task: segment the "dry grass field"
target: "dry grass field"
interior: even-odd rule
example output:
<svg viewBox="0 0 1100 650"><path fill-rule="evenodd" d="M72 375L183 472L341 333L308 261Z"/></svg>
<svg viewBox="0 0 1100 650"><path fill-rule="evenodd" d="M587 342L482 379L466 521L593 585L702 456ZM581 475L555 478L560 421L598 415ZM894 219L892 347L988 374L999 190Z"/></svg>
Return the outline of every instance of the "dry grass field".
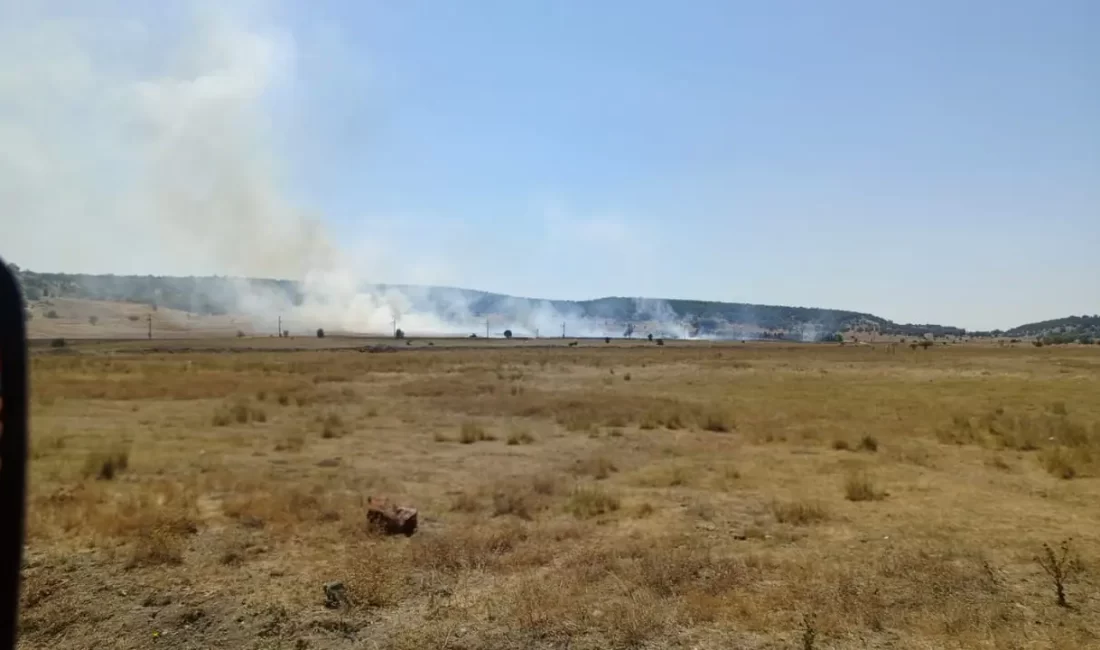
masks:
<svg viewBox="0 0 1100 650"><path fill-rule="evenodd" d="M22 648L862 648L1100 648L1100 349L940 345L928 350L874 346L629 344L450 346L419 341L386 355L346 349L249 349L248 339L151 349L155 342L77 344L61 350L35 348L33 363L31 490L21 632ZM412 537L378 537L364 527L369 496L419 508L421 529ZM345 584L348 603L327 609L322 586L333 580ZM1053 573L1063 582L1066 606L1058 606Z"/></svg>

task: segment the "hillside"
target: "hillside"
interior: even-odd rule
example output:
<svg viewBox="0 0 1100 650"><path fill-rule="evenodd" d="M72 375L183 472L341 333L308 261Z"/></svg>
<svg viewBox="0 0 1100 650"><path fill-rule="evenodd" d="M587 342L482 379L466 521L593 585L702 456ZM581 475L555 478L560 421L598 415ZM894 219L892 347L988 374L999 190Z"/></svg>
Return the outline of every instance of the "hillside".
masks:
<svg viewBox="0 0 1100 650"><path fill-rule="evenodd" d="M875 332L888 335L919 336L929 333L939 336L961 336L967 332L960 328L928 324L899 324L871 314L835 309L671 299L611 297L579 301L533 299L451 287L397 285L369 285L358 288L365 294L387 297L400 295L405 313L429 314L446 322L465 322L489 316L530 321L534 313L540 322L558 327L563 322L597 322L608 331L633 332L636 325L646 324L642 330L666 336L706 336L722 338L797 338L809 341L832 337L841 332ZM246 312L256 296L295 307L310 299L310 292L301 283L283 280L206 277L128 276L44 273L16 269L28 301L63 298L120 302L158 307L201 316L224 316Z"/></svg>
<svg viewBox="0 0 1100 650"><path fill-rule="evenodd" d="M1083 315L1043 321L1022 325L1007 331L1006 335L1017 337L1034 337L1041 338L1049 343L1086 342L1100 338L1100 315L1087 316Z"/></svg>

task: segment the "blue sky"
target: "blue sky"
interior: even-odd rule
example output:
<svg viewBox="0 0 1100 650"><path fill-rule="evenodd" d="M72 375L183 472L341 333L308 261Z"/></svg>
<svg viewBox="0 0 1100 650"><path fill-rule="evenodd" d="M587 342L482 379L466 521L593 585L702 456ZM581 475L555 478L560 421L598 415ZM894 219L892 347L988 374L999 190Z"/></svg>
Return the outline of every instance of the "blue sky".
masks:
<svg viewBox="0 0 1100 650"><path fill-rule="evenodd" d="M260 5L258 24L292 43L293 61L287 80L264 96L287 194L322 220L338 243L378 281L439 283L529 296L577 299L613 295L706 299L853 309L901 321L937 322L973 328L1007 327L1031 320L1100 311L1100 38L1100 3L1089 0L922 2L693 0L681 3L647 1L327 1ZM171 30L176 18L171 6L144 17L156 29Z"/></svg>
<svg viewBox="0 0 1100 650"><path fill-rule="evenodd" d="M295 174L302 195L323 211L336 229L352 237L371 230L378 218L401 250L440 260L437 281L525 295L581 299L609 294L678 297L837 307L871 311L890 318L995 328L1038 317L1100 311L1100 41L1100 2L742 2L697 0L690 2L332 2L301 5L291 19L303 34L327 29L339 66L302 54L299 71L308 87L297 119L313 124Z"/></svg>

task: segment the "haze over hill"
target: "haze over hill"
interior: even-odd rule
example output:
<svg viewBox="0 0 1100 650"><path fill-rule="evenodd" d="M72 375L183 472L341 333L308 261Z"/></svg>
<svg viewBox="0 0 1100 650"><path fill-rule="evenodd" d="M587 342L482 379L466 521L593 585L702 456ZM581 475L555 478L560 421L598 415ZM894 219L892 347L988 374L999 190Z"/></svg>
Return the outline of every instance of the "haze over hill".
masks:
<svg viewBox="0 0 1100 650"><path fill-rule="evenodd" d="M390 334L396 326L413 335L464 335L484 332L488 323L490 335L510 330L517 336L562 336L562 327L567 336L646 336L729 339L782 338L807 341L827 340L844 331L873 330L882 334L956 336L967 333L962 328L925 324L899 324L872 314L842 310L673 299L611 297L579 301L524 298L467 289L433 286L389 285L347 286L342 294L319 290L308 282L220 277L172 277L54 274L20 270L19 275L28 299L73 298L127 302L168 308L196 314L244 315L268 330L278 317L297 328L332 328L355 333Z"/></svg>

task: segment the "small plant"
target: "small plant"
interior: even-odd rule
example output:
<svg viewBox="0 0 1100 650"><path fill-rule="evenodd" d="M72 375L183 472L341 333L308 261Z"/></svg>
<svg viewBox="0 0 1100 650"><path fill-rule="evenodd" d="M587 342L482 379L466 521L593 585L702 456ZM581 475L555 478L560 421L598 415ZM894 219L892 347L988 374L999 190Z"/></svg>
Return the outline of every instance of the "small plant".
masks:
<svg viewBox="0 0 1100 650"><path fill-rule="evenodd" d="M488 434L482 425L472 420L467 420L461 425L459 437L459 441L463 444L471 444L477 442L494 440L495 438Z"/></svg>
<svg viewBox="0 0 1100 650"><path fill-rule="evenodd" d="M628 372L623 375L623 380L626 381L630 381L631 379L631 374Z"/></svg>
<svg viewBox="0 0 1100 650"><path fill-rule="evenodd" d="M472 513L477 512L482 508L481 503L476 496L466 492L461 492L455 498L450 507L451 511L456 512L461 512Z"/></svg>
<svg viewBox="0 0 1100 650"><path fill-rule="evenodd" d="M50 309L44 316L48 319L56 319L60 318L56 310L55 310Z"/></svg>
<svg viewBox="0 0 1100 650"><path fill-rule="evenodd" d="M787 502L773 501L771 508L773 514L778 522L799 526L808 525L828 520L828 512L820 503L808 501L791 501Z"/></svg>
<svg viewBox="0 0 1100 650"><path fill-rule="evenodd" d="M1043 543L1043 552L1036 558L1037 562L1052 580L1056 592L1057 604L1062 607L1068 607L1065 588L1067 584L1075 578L1082 570L1082 565L1076 554L1072 552L1070 539L1066 539L1060 544L1056 552L1049 544Z"/></svg>
<svg viewBox="0 0 1100 650"><path fill-rule="evenodd" d="M847 440L841 439L835 439L832 444L833 449L840 451L846 451L850 450L850 446Z"/></svg>
<svg viewBox="0 0 1100 650"><path fill-rule="evenodd" d="M578 487L573 491L566 505L566 510L577 518L589 518L617 511L620 507L620 500L613 495L595 487Z"/></svg>
<svg viewBox="0 0 1100 650"><path fill-rule="evenodd" d="M128 316L128 320L132 322L136 322L140 320L140 316L132 314Z"/></svg>
<svg viewBox="0 0 1100 650"><path fill-rule="evenodd" d="M849 475L846 479L844 486L845 495L846 499L855 502L879 500L884 498L884 494L876 489L872 481L868 475L864 473L855 473Z"/></svg>
<svg viewBox="0 0 1100 650"><path fill-rule="evenodd" d="M55 338L50 341L50 348L62 348L66 347L67 343L64 338Z"/></svg>
<svg viewBox="0 0 1100 650"><path fill-rule="evenodd" d="M318 328L316 331L316 337L319 338L324 338L325 336L325 332L323 328Z"/></svg>
<svg viewBox="0 0 1100 650"><path fill-rule="evenodd" d="M507 439L507 444L513 446L530 444L534 442L534 437L526 430L515 430L511 431Z"/></svg>
<svg viewBox="0 0 1100 650"><path fill-rule="evenodd" d="M493 516L512 515L528 521L532 518L536 508L532 501L532 493L518 489L514 486L503 486L495 491L493 495Z"/></svg>
<svg viewBox="0 0 1100 650"><path fill-rule="evenodd" d="M817 636L817 631L815 623L815 617L811 614L806 614L803 619L803 629L801 638L802 646L802 650L814 650Z"/></svg>
<svg viewBox="0 0 1100 650"><path fill-rule="evenodd" d="M878 449L878 444L877 439L870 435L864 435L861 439L859 445L859 449L871 452L876 452Z"/></svg>
<svg viewBox="0 0 1100 650"><path fill-rule="evenodd" d="M89 316L88 321L90 325L94 326L98 324L99 320L98 316L92 315L93 316Z"/></svg>
<svg viewBox="0 0 1100 650"><path fill-rule="evenodd" d="M339 438L345 432L345 426L341 417L336 413L328 413L322 421L322 438L327 439Z"/></svg>
<svg viewBox="0 0 1100 650"><path fill-rule="evenodd" d="M120 448L107 452L94 452L86 458L83 473L85 477L93 477L99 480L113 480L121 472L126 470L129 465L129 448Z"/></svg>
<svg viewBox="0 0 1100 650"><path fill-rule="evenodd" d="M159 526L146 534L139 536L127 564L127 568L166 566L177 566L183 564L183 541L178 533L167 526Z"/></svg>
<svg viewBox="0 0 1100 650"><path fill-rule="evenodd" d="M598 480L602 480L608 478L613 473L619 470L612 461L606 457L602 456L597 456L581 461L577 461L573 468L573 472L578 475L588 475Z"/></svg>
<svg viewBox="0 0 1100 650"><path fill-rule="evenodd" d="M299 431L295 431L288 434L284 440L276 444L275 449L277 451L299 452L303 449L306 442L305 434Z"/></svg>
<svg viewBox="0 0 1100 650"><path fill-rule="evenodd" d="M705 415L702 420L702 428L707 431L724 433L732 430L735 425L731 416L726 412L722 410L712 410Z"/></svg>
<svg viewBox="0 0 1100 650"><path fill-rule="evenodd" d="M1062 448L1052 448L1043 450L1038 459L1048 473L1056 477L1067 480L1075 478L1078 474L1077 466L1074 457L1073 452Z"/></svg>

